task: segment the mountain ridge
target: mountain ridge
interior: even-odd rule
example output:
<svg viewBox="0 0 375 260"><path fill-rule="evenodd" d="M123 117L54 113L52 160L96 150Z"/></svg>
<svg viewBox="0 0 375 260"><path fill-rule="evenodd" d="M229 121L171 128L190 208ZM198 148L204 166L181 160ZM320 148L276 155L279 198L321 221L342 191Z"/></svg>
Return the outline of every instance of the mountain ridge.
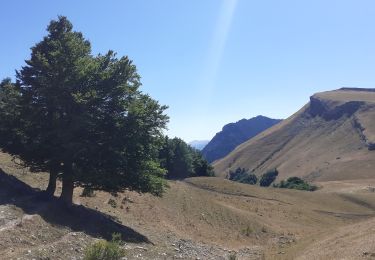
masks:
<svg viewBox="0 0 375 260"><path fill-rule="evenodd" d="M242 119L234 123L230 123L223 126L222 130L216 134L213 138L205 147L202 151L203 156L210 162L217 160L224 157L232 151L239 145L247 140L281 121L280 119L273 119L260 115L249 119Z"/></svg>
<svg viewBox="0 0 375 260"><path fill-rule="evenodd" d="M258 175L271 168L278 168L280 173L278 179L294 176L302 177L312 181L356 179L370 178L374 175L372 170L375 165L374 145L375 141L375 124L373 119L375 115L375 91L353 90L347 88L313 94L310 98L310 102L289 118L240 145L232 152L224 158L214 163L216 173L220 176L225 177L229 170L238 167L244 167Z"/></svg>

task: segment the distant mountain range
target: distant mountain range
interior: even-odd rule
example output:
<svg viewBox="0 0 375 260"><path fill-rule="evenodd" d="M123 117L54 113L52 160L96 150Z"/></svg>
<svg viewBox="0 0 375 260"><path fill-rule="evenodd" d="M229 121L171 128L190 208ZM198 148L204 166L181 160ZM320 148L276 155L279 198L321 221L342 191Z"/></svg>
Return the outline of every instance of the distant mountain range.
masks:
<svg viewBox="0 0 375 260"><path fill-rule="evenodd" d="M190 141L189 145L198 150L202 150L209 142L209 140L195 140L191 142Z"/></svg>
<svg viewBox="0 0 375 260"><path fill-rule="evenodd" d="M223 158L235 149L239 145L267 129L280 122L280 119L273 119L260 115L250 119L243 119L235 123L231 123L224 126L221 132L217 133L211 141L206 145L202 151L203 156L210 162Z"/></svg>

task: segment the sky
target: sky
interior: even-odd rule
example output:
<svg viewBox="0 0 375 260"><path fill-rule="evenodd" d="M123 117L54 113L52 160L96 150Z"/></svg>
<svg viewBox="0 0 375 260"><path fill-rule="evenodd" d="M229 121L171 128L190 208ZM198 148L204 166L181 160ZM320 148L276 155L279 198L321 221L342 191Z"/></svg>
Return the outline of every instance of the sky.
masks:
<svg viewBox="0 0 375 260"><path fill-rule="evenodd" d="M172 137L177 136L187 141L211 139L225 124L260 115L276 118L287 118L308 102L313 93L344 87L357 87L370 88L375 86L375 0L260 0L108 0L104 1L74 0L5 0L1 2L0 29L0 78L15 77L15 70L21 68L30 55L30 48L45 36L48 23L59 15L67 16L76 30L81 32L91 42L93 54L104 53L111 49L121 56L129 56L134 62L142 79L142 91L149 94L161 103L169 106L167 113L170 117L167 134Z"/></svg>

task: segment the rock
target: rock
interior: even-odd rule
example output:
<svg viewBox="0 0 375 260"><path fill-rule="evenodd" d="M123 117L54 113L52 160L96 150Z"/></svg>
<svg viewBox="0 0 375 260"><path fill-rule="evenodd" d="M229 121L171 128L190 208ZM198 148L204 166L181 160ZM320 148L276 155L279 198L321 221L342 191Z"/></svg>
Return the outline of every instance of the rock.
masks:
<svg viewBox="0 0 375 260"><path fill-rule="evenodd" d="M140 246L136 246L135 249L138 249L146 251L149 250L147 248Z"/></svg>

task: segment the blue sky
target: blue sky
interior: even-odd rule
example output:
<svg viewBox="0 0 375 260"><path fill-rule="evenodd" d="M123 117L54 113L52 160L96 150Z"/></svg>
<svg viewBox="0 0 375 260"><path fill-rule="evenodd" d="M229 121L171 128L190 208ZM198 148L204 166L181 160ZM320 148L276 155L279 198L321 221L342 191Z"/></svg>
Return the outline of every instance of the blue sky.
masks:
<svg viewBox="0 0 375 260"><path fill-rule="evenodd" d="M112 0L103 1L9 0L1 2L0 29L0 79L9 76L14 77L14 71L22 66L31 53L29 48L44 37L47 24L58 15L65 15L71 20L76 30L82 31L85 37L91 41L94 53L103 53L111 49L122 55L128 55L137 66L142 78L142 90L170 107L167 112L170 117L168 135L181 137L187 141L198 139L210 139L224 124L260 114L275 118L286 118L303 106L313 93L347 86L354 87L375 87L375 1L347 0L272 0L253 1L249 0Z"/></svg>

